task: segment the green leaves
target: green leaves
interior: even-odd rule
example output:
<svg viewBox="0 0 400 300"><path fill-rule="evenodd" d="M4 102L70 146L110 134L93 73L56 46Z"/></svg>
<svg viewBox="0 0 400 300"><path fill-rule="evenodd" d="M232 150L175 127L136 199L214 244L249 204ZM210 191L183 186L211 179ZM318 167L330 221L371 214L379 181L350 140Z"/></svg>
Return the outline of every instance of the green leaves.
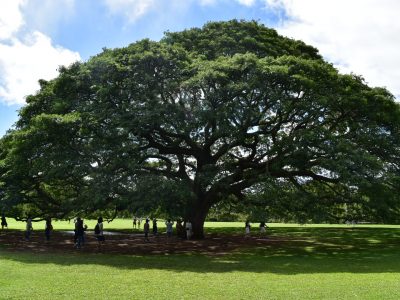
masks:
<svg viewBox="0 0 400 300"><path fill-rule="evenodd" d="M343 208L343 203L351 203L367 211L379 197L367 186L377 184L382 195L388 195L398 181L400 108L389 92L381 88L369 88L360 76L340 74L331 64L324 62L316 49L301 42L279 36L275 31L257 23L232 20L207 24L202 28L167 34L160 42L143 40L119 49L107 49L87 62L61 68L59 77L51 81L41 81L41 91L27 98L27 104L21 111L17 129L3 138L1 156L2 184L8 203L30 204L35 213L63 215L94 212L103 209L109 211L131 209L161 210L201 222L211 206L227 199L243 199L259 185L277 198L265 202L268 207L291 214L297 209L304 220L309 215L331 218ZM329 213L322 214L324 207L329 207Z"/></svg>

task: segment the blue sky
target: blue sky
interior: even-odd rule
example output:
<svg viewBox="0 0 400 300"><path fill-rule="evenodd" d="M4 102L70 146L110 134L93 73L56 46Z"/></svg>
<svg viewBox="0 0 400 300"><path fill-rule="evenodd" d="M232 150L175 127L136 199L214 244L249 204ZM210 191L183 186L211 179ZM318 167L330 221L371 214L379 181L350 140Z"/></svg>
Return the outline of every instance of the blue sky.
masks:
<svg viewBox="0 0 400 300"><path fill-rule="evenodd" d="M178 31L192 27L200 27L208 21L236 19L256 20L277 30L280 34L302 40L317 47L325 58L332 63L343 73L353 72L362 75L371 86L386 86L399 100L400 90L400 40L397 36L400 31L400 25L396 14L400 9L400 0L323 0L136 0L0 0L0 136L4 134L18 118L17 111L24 103L24 96L34 93L38 89L37 82L39 78L50 79L56 77L58 65L67 65L77 60L84 61L100 52L103 47L111 48L120 47L144 38L159 40L165 31Z"/></svg>

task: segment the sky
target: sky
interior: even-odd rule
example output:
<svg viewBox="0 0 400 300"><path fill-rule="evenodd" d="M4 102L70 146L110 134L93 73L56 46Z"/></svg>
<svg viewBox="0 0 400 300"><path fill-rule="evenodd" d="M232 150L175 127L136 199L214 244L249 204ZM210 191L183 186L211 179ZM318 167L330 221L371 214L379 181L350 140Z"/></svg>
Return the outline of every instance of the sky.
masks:
<svg viewBox="0 0 400 300"><path fill-rule="evenodd" d="M255 20L277 30L281 35L301 40L318 48L325 59L331 63L343 73L353 73L363 76L369 85L385 87L400 100L400 23L398 19L400 8L400 1L396 0L142 0L0 0L0 137L18 120L18 110L24 105L26 96L35 93L38 89L38 79L48 80L57 76L59 66L68 65L76 61L86 61L104 48L124 47L136 41L146 38L157 41L162 38L164 31L180 31L187 28L200 27L209 21L218 21L234 19Z"/></svg>

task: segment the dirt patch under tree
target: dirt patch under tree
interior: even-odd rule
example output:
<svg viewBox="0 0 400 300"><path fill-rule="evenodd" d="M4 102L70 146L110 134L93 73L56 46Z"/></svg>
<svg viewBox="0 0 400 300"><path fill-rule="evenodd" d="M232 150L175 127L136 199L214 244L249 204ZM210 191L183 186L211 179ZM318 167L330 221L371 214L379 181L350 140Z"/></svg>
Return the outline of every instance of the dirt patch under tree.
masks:
<svg viewBox="0 0 400 300"><path fill-rule="evenodd" d="M53 252L70 253L76 252L89 253L128 254L142 255L161 254L194 253L212 255L223 255L241 249L251 247L260 247L283 242L284 241L276 237L260 236L256 235L248 237L241 235L215 234L208 234L205 239L199 240L186 240L180 239L175 236L169 238L164 234L157 236L150 236L150 242L145 242L143 234L114 233L105 236L106 240L99 250L97 241L93 233L87 233L84 246L80 249L75 248L73 234L61 231L53 231L50 241L46 241L43 231L34 231L29 242L25 240L23 231L7 230L0 231L0 244L3 249L10 251L17 251L39 253Z"/></svg>

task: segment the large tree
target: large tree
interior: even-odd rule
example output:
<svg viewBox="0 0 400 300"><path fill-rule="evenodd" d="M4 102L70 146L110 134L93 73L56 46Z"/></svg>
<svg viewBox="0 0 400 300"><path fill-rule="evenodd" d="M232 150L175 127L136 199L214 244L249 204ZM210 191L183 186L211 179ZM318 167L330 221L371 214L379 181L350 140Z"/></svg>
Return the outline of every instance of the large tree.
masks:
<svg viewBox="0 0 400 300"><path fill-rule="evenodd" d="M107 209L121 210L131 207L161 207L192 221L195 237L202 237L204 220L211 206L228 199L239 201L247 194L255 193L263 184L270 187L285 186L308 194L319 195L313 201L351 201L342 195L366 194L375 182L389 190L397 185L399 173L399 136L400 110L392 95L384 88L370 88L360 76L341 74L330 64L324 61L316 49L301 42L286 38L258 23L233 20L206 24L202 29L196 28L174 33L167 32L161 42L142 40L123 48L104 51L86 62L60 68L60 75L52 81L41 81L40 91L28 97L15 130L9 132L2 140L2 183L6 193L4 203L32 205L43 214L64 215Z"/></svg>

